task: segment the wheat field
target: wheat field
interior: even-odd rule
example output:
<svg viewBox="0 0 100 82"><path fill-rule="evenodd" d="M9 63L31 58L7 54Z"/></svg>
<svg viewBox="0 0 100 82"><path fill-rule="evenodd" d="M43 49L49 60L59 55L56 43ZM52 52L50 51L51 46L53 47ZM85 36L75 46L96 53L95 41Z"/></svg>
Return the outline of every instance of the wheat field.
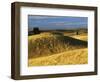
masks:
<svg viewBox="0 0 100 82"><path fill-rule="evenodd" d="M87 64L88 62L88 57L87 40L87 34L73 35L70 36L66 35L62 34L64 33L59 33L43 32L45 33L41 33L36 35L28 36L28 66L39 66L56 65L70 65L74 64L72 65L79 64Z"/></svg>

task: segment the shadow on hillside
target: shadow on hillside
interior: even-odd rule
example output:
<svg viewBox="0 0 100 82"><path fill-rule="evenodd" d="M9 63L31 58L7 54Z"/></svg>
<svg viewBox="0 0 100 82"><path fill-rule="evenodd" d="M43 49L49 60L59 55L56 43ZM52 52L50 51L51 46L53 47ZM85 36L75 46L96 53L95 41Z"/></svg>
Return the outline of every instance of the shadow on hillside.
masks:
<svg viewBox="0 0 100 82"><path fill-rule="evenodd" d="M63 33L55 32L51 34L55 35L59 35L56 37L63 42L67 44L69 43L69 44L74 46L81 45L85 47L87 47L87 43L88 45L87 41L80 40L75 38L73 38L69 36L64 36Z"/></svg>

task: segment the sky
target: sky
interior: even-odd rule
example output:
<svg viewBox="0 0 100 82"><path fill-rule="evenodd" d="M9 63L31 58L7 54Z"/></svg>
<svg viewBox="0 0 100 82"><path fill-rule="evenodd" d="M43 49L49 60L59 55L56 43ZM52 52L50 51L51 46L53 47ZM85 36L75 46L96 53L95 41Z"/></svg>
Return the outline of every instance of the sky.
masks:
<svg viewBox="0 0 100 82"><path fill-rule="evenodd" d="M47 30L62 29L67 29L82 28L87 28L88 20L88 18L86 17L77 17L63 16L43 16L39 15L41 16L33 15L29 15L28 18L28 26L29 30L31 30L35 27L37 27L41 30Z"/></svg>

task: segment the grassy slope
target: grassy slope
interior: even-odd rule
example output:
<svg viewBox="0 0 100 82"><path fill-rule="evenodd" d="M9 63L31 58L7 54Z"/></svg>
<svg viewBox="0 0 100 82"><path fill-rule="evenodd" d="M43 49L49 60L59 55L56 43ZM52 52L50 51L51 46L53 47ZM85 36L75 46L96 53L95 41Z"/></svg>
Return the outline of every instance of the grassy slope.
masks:
<svg viewBox="0 0 100 82"><path fill-rule="evenodd" d="M61 34L44 33L43 33L40 34L31 36L29 36L28 41L28 47L29 51L28 52L29 56L28 54L29 58L28 65L31 66L52 65L60 65L64 64L62 65L69 64L86 64L88 60L87 55L87 44L86 40L87 36L80 36L82 35L78 36L80 35L70 36L72 37L65 36Z"/></svg>
<svg viewBox="0 0 100 82"><path fill-rule="evenodd" d="M87 41L88 37L85 35L81 36L83 35L75 35L70 37L78 39L85 41Z"/></svg>
<svg viewBox="0 0 100 82"><path fill-rule="evenodd" d="M39 65L37 66L50 65L60 65L73 64L86 64L88 61L87 52L87 48L83 48L85 49L79 49L70 51L64 52L57 54L56 54L49 56L32 59L29 59L29 63L28 61L29 64L27 65L31 66L35 66Z"/></svg>
<svg viewBox="0 0 100 82"><path fill-rule="evenodd" d="M62 35L63 34L59 34L45 33L41 33L41 34L30 36L29 35L28 42L28 54L29 58L34 58L44 56L46 56L59 53L66 51L73 50L77 48L78 49L82 48L86 48L87 47L87 43L88 42L84 41L70 37Z"/></svg>

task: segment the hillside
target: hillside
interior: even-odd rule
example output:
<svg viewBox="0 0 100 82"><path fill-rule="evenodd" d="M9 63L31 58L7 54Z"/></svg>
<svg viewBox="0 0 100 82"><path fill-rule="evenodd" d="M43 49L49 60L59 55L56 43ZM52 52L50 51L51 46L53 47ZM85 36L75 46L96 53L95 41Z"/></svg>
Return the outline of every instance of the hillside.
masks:
<svg viewBox="0 0 100 82"><path fill-rule="evenodd" d="M73 38L74 37L65 36L61 33L55 33L57 32L52 33L50 32L46 32L48 33L43 33L35 35L29 36L28 37L28 55L29 53L28 58L31 59L39 57L43 57L50 56L55 54L59 54L60 53L65 52L76 49L87 48L87 42L85 41Z"/></svg>
<svg viewBox="0 0 100 82"><path fill-rule="evenodd" d="M70 51L66 51L61 53L48 56L44 57L37 58L33 59L29 59L28 65L31 66L39 66L54 65L64 65L68 64L66 65L74 64L72 65L79 64L84 64L88 63L88 58L87 53L88 55L87 48L83 48L85 49L78 49Z"/></svg>

